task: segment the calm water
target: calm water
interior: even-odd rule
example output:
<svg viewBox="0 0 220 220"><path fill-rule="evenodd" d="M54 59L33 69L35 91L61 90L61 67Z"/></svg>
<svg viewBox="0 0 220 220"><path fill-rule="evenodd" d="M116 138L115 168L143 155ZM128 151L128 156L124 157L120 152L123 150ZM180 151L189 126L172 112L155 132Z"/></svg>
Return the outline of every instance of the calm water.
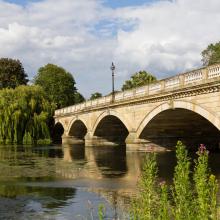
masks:
<svg viewBox="0 0 220 220"><path fill-rule="evenodd" d="M20 220L31 219L57 219L61 220L78 219L98 219L97 214L97 209L100 204L104 204L106 208L106 219L117 219L117 217L124 218L129 201L130 196L135 194L137 181L140 175L142 166L146 152L126 152L124 148L116 147L96 147L86 148L82 146L66 146L17 147L7 146L0 146L0 219ZM159 172L160 178L170 182L172 175L175 163L175 157L173 152L167 152L158 154ZM220 153L213 153L210 156L212 170L220 180Z"/></svg>

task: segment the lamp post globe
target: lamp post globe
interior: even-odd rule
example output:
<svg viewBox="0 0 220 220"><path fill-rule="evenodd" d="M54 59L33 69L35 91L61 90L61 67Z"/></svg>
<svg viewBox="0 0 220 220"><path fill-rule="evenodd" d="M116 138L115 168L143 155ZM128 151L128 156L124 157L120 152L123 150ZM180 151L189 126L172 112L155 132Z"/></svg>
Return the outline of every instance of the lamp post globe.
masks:
<svg viewBox="0 0 220 220"><path fill-rule="evenodd" d="M114 71L115 70L115 66L113 62L112 61L111 70Z"/></svg>
<svg viewBox="0 0 220 220"><path fill-rule="evenodd" d="M113 62L112 63L112 64L110 68L112 71L112 102L114 102L115 93L114 86L114 77L115 73L114 75L115 66Z"/></svg>

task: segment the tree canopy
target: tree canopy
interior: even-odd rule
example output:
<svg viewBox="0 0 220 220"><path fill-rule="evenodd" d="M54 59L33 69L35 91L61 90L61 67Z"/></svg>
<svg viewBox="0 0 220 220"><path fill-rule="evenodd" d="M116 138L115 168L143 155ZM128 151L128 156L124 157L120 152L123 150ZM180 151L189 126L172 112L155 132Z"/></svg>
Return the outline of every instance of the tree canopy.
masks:
<svg viewBox="0 0 220 220"><path fill-rule="evenodd" d="M207 48L206 49L202 51L202 61L204 66L210 65L218 63L220 63L220 41L214 44L209 44Z"/></svg>
<svg viewBox="0 0 220 220"><path fill-rule="evenodd" d="M125 90L126 90L149 84L157 80L156 77L145 71L140 71L138 72L137 72L131 76L130 80L126 80L122 87L123 92Z"/></svg>
<svg viewBox="0 0 220 220"><path fill-rule="evenodd" d="M57 108L61 108L67 106L75 104L75 94L76 92L75 81L72 75L63 68L53 64L48 64L43 67L41 67L38 71L38 73L34 80L36 85L40 85L44 90L48 99L52 102L56 103L57 107Z"/></svg>
<svg viewBox="0 0 220 220"><path fill-rule="evenodd" d="M41 87L37 86L20 86L13 89L8 89L8 88L0 90L0 142L7 143L18 143L20 144L28 140L34 143L41 139L49 139L50 135L48 125L48 123L53 114L55 107L55 105L48 102L46 95Z"/></svg>
<svg viewBox="0 0 220 220"><path fill-rule="evenodd" d="M91 94L90 100L92 100L102 97L102 94L98 92L94 92L96 93Z"/></svg>
<svg viewBox="0 0 220 220"><path fill-rule="evenodd" d="M85 100L85 99L82 94L77 91L75 94L74 98L75 100L75 104L84 102Z"/></svg>
<svg viewBox="0 0 220 220"><path fill-rule="evenodd" d="M21 62L18 60L16 60L8 58L1 58L0 61L0 89L3 88L14 88L17 86L22 85L26 85L28 81L27 76L25 72Z"/></svg>

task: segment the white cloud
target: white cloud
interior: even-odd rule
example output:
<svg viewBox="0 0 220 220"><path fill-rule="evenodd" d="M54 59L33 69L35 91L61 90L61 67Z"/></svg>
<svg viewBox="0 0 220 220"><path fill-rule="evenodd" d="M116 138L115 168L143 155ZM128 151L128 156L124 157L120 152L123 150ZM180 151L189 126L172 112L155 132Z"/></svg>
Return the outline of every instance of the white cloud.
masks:
<svg viewBox="0 0 220 220"><path fill-rule="evenodd" d="M0 0L0 57L8 57L19 58L22 62L30 77L34 75L39 67L48 63L54 63L62 66L74 74L79 90L86 95L96 91L107 93L111 91L111 73L109 68L113 59L117 68L117 87L134 72L144 69L151 71L159 78L201 66L201 52L209 43L220 41L220 28L220 0L194 0L158 1L154 3L141 6L112 9L105 7L100 0L83 0L79 1L65 0L46 0L29 4L25 6L20 6Z"/></svg>
<svg viewBox="0 0 220 220"><path fill-rule="evenodd" d="M129 58L129 62L135 61L140 64L143 68L151 69L159 75L164 72L166 76L170 72L183 71L188 69L197 67L200 63L201 58L200 53L209 43L219 41L220 39L220 34L217 27L220 27L220 16L219 12L220 8L220 2L217 0L212 0L211 3L205 0L197 0L193 1L185 0L178 0L173 2L165 1L158 2L150 6L123 9L123 19L134 19L138 20L138 24L135 30L131 32L124 32L122 31L118 33L118 47L116 51L116 56L121 58L120 62L125 62ZM124 55L129 54L129 57Z"/></svg>

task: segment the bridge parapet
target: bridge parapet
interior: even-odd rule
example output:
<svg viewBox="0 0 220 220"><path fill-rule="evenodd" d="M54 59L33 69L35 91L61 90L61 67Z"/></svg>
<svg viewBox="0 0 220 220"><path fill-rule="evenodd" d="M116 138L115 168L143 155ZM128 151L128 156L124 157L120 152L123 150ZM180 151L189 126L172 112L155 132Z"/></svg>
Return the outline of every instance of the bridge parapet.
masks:
<svg viewBox="0 0 220 220"><path fill-rule="evenodd" d="M162 94L162 93L189 87L192 86L207 83L211 81L215 78L220 77L220 64L214 65L198 69L188 72L184 73L168 78L164 79L148 85L125 91L116 93L114 99L114 104L119 103L124 101L128 101L133 99L142 98L153 95ZM94 100L89 100L80 104L75 105L60 109L55 111L55 117L58 116L85 111L99 107L104 107L109 105L113 103L112 96L113 95L109 95L104 97L98 98Z"/></svg>

